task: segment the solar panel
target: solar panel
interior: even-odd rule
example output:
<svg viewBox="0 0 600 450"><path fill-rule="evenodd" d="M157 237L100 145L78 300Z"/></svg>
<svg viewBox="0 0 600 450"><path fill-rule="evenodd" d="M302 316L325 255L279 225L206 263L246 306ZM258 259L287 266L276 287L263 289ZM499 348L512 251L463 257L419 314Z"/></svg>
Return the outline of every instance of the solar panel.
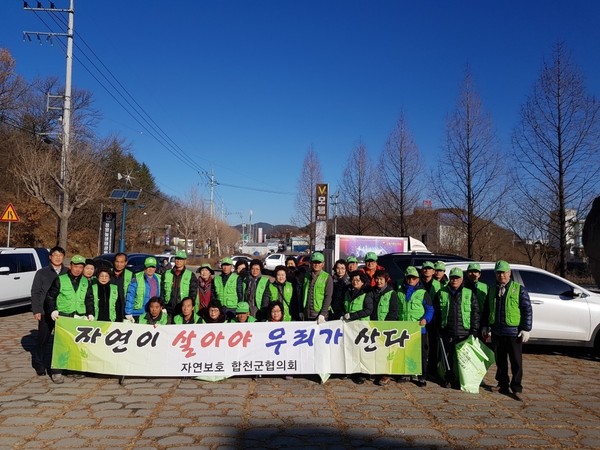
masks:
<svg viewBox="0 0 600 450"><path fill-rule="evenodd" d="M141 194L141 190L130 190L125 193L125 199L128 200L137 200Z"/></svg>
<svg viewBox="0 0 600 450"><path fill-rule="evenodd" d="M125 196L125 194L127 191L120 189L114 189L111 194L110 197L110 199L123 199Z"/></svg>

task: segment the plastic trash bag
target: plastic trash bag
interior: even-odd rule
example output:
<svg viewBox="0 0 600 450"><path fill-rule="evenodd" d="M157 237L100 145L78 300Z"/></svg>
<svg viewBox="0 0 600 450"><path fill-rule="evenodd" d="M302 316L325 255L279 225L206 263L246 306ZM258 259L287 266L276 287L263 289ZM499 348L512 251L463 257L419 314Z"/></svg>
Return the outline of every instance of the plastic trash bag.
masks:
<svg viewBox="0 0 600 450"><path fill-rule="evenodd" d="M480 385L489 367L495 363L495 359L494 352L477 338L471 336L456 345L456 353L458 364L458 372L461 390L471 393L478 393Z"/></svg>

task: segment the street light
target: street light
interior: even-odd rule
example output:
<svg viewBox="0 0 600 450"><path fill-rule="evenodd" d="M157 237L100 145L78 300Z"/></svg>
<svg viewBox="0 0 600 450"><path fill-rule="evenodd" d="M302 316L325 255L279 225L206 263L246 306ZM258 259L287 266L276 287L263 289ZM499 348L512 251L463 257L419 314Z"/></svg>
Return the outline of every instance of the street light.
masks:
<svg viewBox="0 0 600 450"><path fill-rule="evenodd" d="M141 193L141 190L114 189L112 192L110 197L111 199L122 200L123 204L122 212L121 235L119 243L119 252L125 252L125 230L127 207L127 200L134 201L138 199Z"/></svg>

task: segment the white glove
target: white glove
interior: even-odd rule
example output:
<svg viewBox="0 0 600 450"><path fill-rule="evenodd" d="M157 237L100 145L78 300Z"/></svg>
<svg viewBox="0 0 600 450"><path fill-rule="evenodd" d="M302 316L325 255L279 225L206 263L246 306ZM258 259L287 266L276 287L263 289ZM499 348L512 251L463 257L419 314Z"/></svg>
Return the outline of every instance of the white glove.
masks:
<svg viewBox="0 0 600 450"><path fill-rule="evenodd" d="M82 316L75 314L74 314L73 318L78 319L83 319L87 320L88 319L84 316Z"/></svg>
<svg viewBox="0 0 600 450"><path fill-rule="evenodd" d="M350 315L349 313L345 313L343 317L343 320L348 321L350 320Z"/></svg>
<svg viewBox="0 0 600 450"><path fill-rule="evenodd" d="M526 343L529 339L530 332L521 330L523 331L521 331L519 332L518 337L521 338L521 342L524 343Z"/></svg>
<svg viewBox="0 0 600 450"><path fill-rule="evenodd" d="M95 320L95 316L93 315L88 315L87 318L89 321L93 321Z"/></svg>
<svg viewBox="0 0 600 450"><path fill-rule="evenodd" d="M162 308L162 312L163 314L167 314L167 310L164 308Z"/></svg>
<svg viewBox="0 0 600 450"><path fill-rule="evenodd" d="M317 324L320 324L318 325L325 323L325 319L323 315L318 315L317 320Z"/></svg>
<svg viewBox="0 0 600 450"><path fill-rule="evenodd" d="M55 321L56 321L59 316L59 312L57 310L53 310L55 311L52 311L51 316L52 320Z"/></svg>
<svg viewBox="0 0 600 450"><path fill-rule="evenodd" d="M123 321L127 321L131 323L135 323L135 321L132 315L128 314L129 315L125 315L125 320Z"/></svg>

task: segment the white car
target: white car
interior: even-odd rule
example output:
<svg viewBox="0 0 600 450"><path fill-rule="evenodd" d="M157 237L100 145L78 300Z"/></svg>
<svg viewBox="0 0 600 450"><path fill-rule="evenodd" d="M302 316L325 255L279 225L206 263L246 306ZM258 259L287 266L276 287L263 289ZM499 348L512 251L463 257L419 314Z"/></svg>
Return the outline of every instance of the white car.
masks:
<svg viewBox="0 0 600 450"><path fill-rule="evenodd" d="M49 264L49 253L47 249L41 248L0 248L0 310L3 310L32 304L31 303L31 290L34 277L37 270Z"/></svg>
<svg viewBox="0 0 600 450"><path fill-rule="evenodd" d="M548 344L574 346L593 347L596 352L600 352L600 294L591 291L549 272L532 266L519 264L510 264L512 279L525 287L529 293L532 305L533 317L533 323L529 343L536 344ZM481 262L481 280L489 285L496 282L493 262ZM454 267L459 267L466 271L469 262L457 262L455 263L446 263L446 274Z"/></svg>
<svg viewBox="0 0 600 450"><path fill-rule="evenodd" d="M273 271L277 266L281 265L285 266L285 262L288 255L281 253L274 253L265 257L263 261L264 269Z"/></svg>

